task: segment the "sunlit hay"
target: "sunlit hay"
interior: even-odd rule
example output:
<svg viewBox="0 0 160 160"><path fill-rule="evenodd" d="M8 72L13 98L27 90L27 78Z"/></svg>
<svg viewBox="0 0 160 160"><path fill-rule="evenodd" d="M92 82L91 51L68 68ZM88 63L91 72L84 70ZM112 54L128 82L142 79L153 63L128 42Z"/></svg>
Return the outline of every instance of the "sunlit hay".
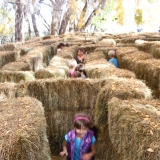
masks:
<svg viewBox="0 0 160 160"><path fill-rule="evenodd" d="M128 70L116 68L114 67L115 68L111 67L101 68L101 66L99 63L99 68L97 67L98 68L93 68L91 69L87 68L86 71L88 78L94 78L103 79L114 76L124 78L136 78L135 73L132 72Z"/></svg>
<svg viewBox="0 0 160 160"><path fill-rule="evenodd" d="M2 101L6 98L14 98L18 96L17 94L17 90L18 86L16 83L6 82L2 83L0 83L0 101Z"/></svg>
<svg viewBox="0 0 160 160"><path fill-rule="evenodd" d="M65 59L73 59L75 56L77 52L77 46L73 46L69 47L64 47L61 51L56 54L57 56Z"/></svg>
<svg viewBox="0 0 160 160"><path fill-rule="evenodd" d="M135 42L135 46L136 48L137 46L138 50L150 53L152 45L156 42L148 41L140 40L136 40Z"/></svg>
<svg viewBox="0 0 160 160"><path fill-rule="evenodd" d="M27 62L30 66L30 70L35 71L39 71L37 70L42 69L44 68L44 64L43 64L44 62L47 66L48 65L50 60L53 56L52 50L50 46L45 46L43 47L38 47L33 50L32 50L27 54L21 57L18 61L21 62Z"/></svg>
<svg viewBox="0 0 160 160"><path fill-rule="evenodd" d="M1 68L1 70L16 71L29 71L30 69L29 64L25 62L13 62L9 63L5 65Z"/></svg>
<svg viewBox="0 0 160 160"><path fill-rule="evenodd" d="M84 61L85 59L85 63L86 63L97 60L101 59L105 59L105 56L102 51L98 51L100 52L92 52L86 55L85 56Z"/></svg>
<svg viewBox="0 0 160 160"><path fill-rule="evenodd" d="M54 37L56 38L52 37L51 39L46 39L41 41L40 43L44 45L51 45L55 43L57 43L63 41L63 39L59 37Z"/></svg>
<svg viewBox="0 0 160 160"><path fill-rule="evenodd" d="M5 51L14 51L15 47L13 44L9 43L8 44L4 44L3 46Z"/></svg>
<svg viewBox="0 0 160 160"><path fill-rule="evenodd" d="M123 101L117 98L113 98L108 104L108 112L109 132L109 136L113 145L117 151L118 153L122 155L122 159L127 159L132 160L130 159L139 160L155 160L160 158L160 131L159 133L160 125L160 101L158 100L146 101L148 100L127 100Z"/></svg>
<svg viewBox="0 0 160 160"><path fill-rule="evenodd" d="M69 77L69 70L62 67L58 67L58 66L56 67L50 66L44 69L41 69L36 72L35 73L35 78L37 79L41 79L52 78L59 79L64 78L64 79Z"/></svg>
<svg viewBox="0 0 160 160"><path fill-rule="evenodd" d="M120 58L126 55L127 54L128 54L138 51L138 49L134 47L118 47L116 51L116 56L118 59L118 60L122 59Z"/></svg>
<svg viewBox="0 0 160 160"><path fill-rule="evenodd" d="M151 46L151 50L150 48L151 52L152 56L153 54L153 57L160 59L160 42L156 42Z"/></svg>
<svg viewBox="0 0 160 160"><path fill-rule="evenodd" d="M40 42L42 41L42 38L40 37L35 37L31 39L24 42L26 43L23 44L30 44Z"/></svg>
<svg viewBox="0 0 160 160"><path fill-rule="evenodd" d="M152 99L151 91L146 85L146 84L139 80L135 79L129 79L123 78L114 77L106 79L105 86L104 85L98 94L98 97L96 103L95 116L95 120L97 124L103 127L107 122L108 100L112 98L112 97L116 97L122 99L122 100L129 99L143 99L141 98L148 99Z"/></svg>
<svg viewBox="0 0 160 160"><path fill-rule="evenodd" d="M15 57L16 52L12 51L1 51L0 54L0 68L6 64L10 62L14 62L16 60Z"/></svg>
<svg viewBox="0 0 160 160"><path fill-rule="evenodd" d="M116 45L116 41L113 39L103 39L97 43L98 44L99 44L103 45L101 44L106 45L112 45L110 46L114 45L112 46Z"/></svg>
<svg viewBox="0 0 160 160"><path fill-rule="evenodd" d="M133 68L134 72L136 73L137 77L142 79L146 81L148 86L154 91L154 95L159 98L160 94L158 87L160 83L159 74L160 76L160 61L157 59L152 58L150 59L145 60L137 61L134 67Z"/></svg>
<svg viewBox="0 0 160 160"><path fill-rule="evenodd" d="M1 130L0 137L1 141L0 150L0 159L16 160L37 160L35 159L42 160L51 160L50 151L47 137L46 132L46 127L47 127L45 118L44 114L44 110L41 103L37 100L32 98L27 97L25 98L9 99L5 99L5 101L0 102L1 109L0 116L0 122L1 120L0 126Z"/></svg>
<svg viewBox="0 0 160 160"><path fill-rule="evenodd" d="M142 60L151 59L152 57L152 55L148 53L142 51L138 51L130 54L127 54L119 59L119 61L121 68L123 68L133 71L133 69L134 65L136 69L139 70L139 68L136 68L136 62L140 60Z"/></svg>
<svg viewBox="0 0 160 160"><path fill-rule="evenodd" d="M35 80L34 73L30 71L13 71L15 72L11 71L9 71L3 70L5 71L0 71L0 82L13 82L17 83L25 81L31 81Z"/></svg>
<svg viewBox="0 0 160 160"><path fill-rule="evenodd" d="M92 78L97 78L95 77L99 76L98 70L99 71L100 70L106 70L104 69L108 70L112 68L115 68L113 65L103 58L98 60L93 60L85 64L85 69L87 76L87 77ZM97 73L98 75L96 75Z"/></svg>
<svg viewBox="0 0 160 160"><path fill-rule="evenodd" d="M2 45L0 45L0 51L5 51L4 46Z"/></svg>
<svg viewBox="0 0 160 160"><path fill-rule="evenodd" d="M152 98L150 89L141 81L136 79L129 79L114 77L105 80L105 84L101 89L98 95L96 102L94 120L99 129L98 148L97 146L98 152L98 157L101 157L101 159L121 159L120 155L115 152L115 147L113 147L113 145L110 141L109 137L108 120L108 101L113 97L117 97L121 99L130 99L135 98L139 99L143 98L150 99Z"/></svg>

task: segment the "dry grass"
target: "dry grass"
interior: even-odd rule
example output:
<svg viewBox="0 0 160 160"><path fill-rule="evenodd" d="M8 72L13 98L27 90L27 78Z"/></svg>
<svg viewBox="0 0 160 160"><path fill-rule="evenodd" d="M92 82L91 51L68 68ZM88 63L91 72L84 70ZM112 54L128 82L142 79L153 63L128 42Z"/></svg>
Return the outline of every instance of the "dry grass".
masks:
<svg viewBox="0 0 160 160"><path fill-rule="evenodd" d="M48 142L46 135L46 122L42 105L38 100L31 98L29 98L25 97L27 98L7 99L6 99L0 102L1 109L0 116L0 122L1 120L0 129L1 127L0 138L1 142L0 149L1 153L0 155L0 159L21 160L50 160L50 152Z"/></svg>
<svg viewBox="0 0 160 160"><path fill-rule="evenodd" d="M127 100L123 101L119 99L115 98L114 98L109 102L108 107L109 130L109 135L111 139L112 143L119 154L121 154L123 158L121 159L143 160L149 159L151 160L155 160L160 158L160 142L159 144L160 136L160 131L159 133L160 125L160 101L156 100L149 101L143 100Z"/></svg>

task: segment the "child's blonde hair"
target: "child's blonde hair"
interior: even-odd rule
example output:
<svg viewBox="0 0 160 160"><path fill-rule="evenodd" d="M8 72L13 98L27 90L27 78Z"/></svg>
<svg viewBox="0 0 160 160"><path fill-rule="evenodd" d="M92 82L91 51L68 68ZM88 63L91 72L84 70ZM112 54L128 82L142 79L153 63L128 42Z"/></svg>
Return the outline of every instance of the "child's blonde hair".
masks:
<svg viewBox="0 0 160 160"><path fill-rule="evenodd" d="M69 68L75 68L77 65L77 63L75 59L73 59L69 61Z"/></svg>
<svg viewBox="0 0 160 160"><path fill-rule="evenodd" d="M111 50L108 52L108 56L111 57L115 57L116 54L114 50Z"/></svg>

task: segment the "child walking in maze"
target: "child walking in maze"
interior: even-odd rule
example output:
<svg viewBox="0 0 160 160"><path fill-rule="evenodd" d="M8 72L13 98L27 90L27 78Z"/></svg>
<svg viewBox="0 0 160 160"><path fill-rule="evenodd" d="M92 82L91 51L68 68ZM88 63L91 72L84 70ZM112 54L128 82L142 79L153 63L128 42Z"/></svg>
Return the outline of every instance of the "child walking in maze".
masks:
<svg viewBox="0 0 160 160"><path fill-rule="evenodd" d="M96 128L93 124L93 123L89 117L86 113L78 113L80 114L76 114L73 121L74 125L74 129L68 132L65 136L65 140L63 144L63 150L64 151L60 152L60 156L67 156L66 160L94 160L94 157L96 153L96 148L95 146L96 140L93 129L94 130Z"/></svg>

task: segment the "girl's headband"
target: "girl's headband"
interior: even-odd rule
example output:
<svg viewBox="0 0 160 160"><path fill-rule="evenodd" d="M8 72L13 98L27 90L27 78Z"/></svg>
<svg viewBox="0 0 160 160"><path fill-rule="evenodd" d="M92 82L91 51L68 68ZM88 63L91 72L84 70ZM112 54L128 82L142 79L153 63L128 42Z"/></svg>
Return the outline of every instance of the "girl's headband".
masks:
<svg viewBox="0 0 160 160"><path fill-rule="evenodd" d="M74 123L78 120L80 119L88 121L90 124L90 120L86 117L77 117L74 119Z"/></svg>

